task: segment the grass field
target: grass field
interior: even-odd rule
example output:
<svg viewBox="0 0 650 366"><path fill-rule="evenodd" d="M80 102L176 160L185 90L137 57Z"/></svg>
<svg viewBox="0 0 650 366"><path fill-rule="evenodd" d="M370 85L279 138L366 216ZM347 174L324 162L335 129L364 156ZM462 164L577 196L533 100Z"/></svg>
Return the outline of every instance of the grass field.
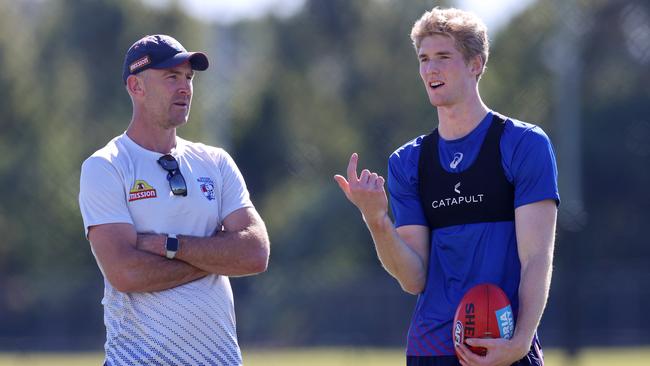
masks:
<svg viewBox="0 0 650 366"><path fill-rule="evenodd" d="M364 365L381 366L404 365L403 350L374 349L331 348L314 348L316 349L266 350L250 350L244 353L245 366L355 366ZM636 366L650 366L650 348L632 348L626 349L618 348L616 349L588 349L578 354L576 360L570 360L559 350L550 350L546 352L545 365L550 366L613 366L617 365ZM104 355L95 353L63 354L58 353L40 354L25 354L5 353L0 355L0 366L74 366L101 365Z"/></svg>

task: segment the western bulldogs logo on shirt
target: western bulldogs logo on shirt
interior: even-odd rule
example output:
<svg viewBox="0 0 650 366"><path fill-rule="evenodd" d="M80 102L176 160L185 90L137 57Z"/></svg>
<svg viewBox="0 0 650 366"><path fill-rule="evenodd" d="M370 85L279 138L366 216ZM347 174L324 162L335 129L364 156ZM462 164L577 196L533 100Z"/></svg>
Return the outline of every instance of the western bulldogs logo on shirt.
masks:
<svg viewBox="0 0 650 366"><path fill-rule="evenodd" d="M200 183L200 187L201 191L205 197L209 200L215 200L214 183L211 178L207 177L201 177L196 180Z"/></svg>

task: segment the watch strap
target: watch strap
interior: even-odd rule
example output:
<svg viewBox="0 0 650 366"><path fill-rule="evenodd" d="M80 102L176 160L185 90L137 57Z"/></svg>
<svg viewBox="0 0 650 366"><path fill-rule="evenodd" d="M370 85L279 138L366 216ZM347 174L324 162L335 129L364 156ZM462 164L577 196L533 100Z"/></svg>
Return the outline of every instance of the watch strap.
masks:
<svg viewBox="0 0 650 366"><path fill-rule="evenodd" d="M173 259L176 255L177 252L179 248L179 242L175 234L169 234L167 235L166 244L166 257L169 259Z"/></svg>

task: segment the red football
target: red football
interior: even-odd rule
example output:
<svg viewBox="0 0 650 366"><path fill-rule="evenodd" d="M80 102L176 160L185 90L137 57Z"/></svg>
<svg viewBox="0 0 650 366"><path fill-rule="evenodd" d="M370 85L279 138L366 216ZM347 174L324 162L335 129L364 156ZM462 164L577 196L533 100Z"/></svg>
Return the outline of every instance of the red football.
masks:
<svg viewBox="0 0 650 366"><path fill-rule="evenodd" d="M510 339L514 332L514 318L509 299L499 286L492 284L480 284L472 288L465 294L457 308L454 319L453 326L453 337L455 344L465 343L465 339L470 338L501 338ZM487 352L486 348L467 346L475 353L484 356Z"/></svg>

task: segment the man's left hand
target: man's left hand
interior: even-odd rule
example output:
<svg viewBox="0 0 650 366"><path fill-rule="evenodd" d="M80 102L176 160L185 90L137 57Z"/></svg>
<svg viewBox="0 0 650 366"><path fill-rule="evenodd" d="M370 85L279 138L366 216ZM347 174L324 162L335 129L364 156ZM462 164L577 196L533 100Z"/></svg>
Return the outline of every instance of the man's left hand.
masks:
<svg viewBox="0 0 650 366"><path fill-rule="evenodd" d="M500 339L474 338L464 340L470 345L474 347L483 347L487 349L487 356L481 356L473 353L466 345L462 344L456 347L461 365L466 366L506 366L510 365L524 357L529 348L522 349L522 347L516 345L512 340Z"/></svg>

